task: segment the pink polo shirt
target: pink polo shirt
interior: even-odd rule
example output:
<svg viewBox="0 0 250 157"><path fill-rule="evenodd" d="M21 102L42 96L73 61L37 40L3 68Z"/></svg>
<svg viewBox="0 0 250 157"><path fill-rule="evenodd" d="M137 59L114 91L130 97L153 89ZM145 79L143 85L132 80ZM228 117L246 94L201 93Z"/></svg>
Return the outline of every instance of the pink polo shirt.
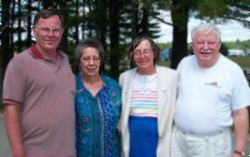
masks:
<svg viewBox="0 0 250 157"><path fill-rule="evenodd" d="M4 81L3 92L3 103L6 105L12 104L17 105L21 105L21 114L20 118L22 130L22 137L27 157L75 157L75 129L74 101L75 83L75 78L72 72L67 56L63 53L58 51L57 59L54 61L47 59L36 49L35 44L32 47L19 54L11 60L7 68Z"/></svg>

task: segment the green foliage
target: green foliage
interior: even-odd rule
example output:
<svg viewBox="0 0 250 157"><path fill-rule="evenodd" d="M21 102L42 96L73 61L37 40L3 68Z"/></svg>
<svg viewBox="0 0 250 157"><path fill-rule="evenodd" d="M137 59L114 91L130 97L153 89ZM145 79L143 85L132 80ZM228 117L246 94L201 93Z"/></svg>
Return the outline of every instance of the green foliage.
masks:
<svg viewBox="0 0 250 157"><path fill-rule="evenodd" d="M249 0L202 0L204 1L199 1L193 2L192 6L194 6L192 12L193 10L193 15L197 18L203 19L209 22L212 20L217 23L222 23L228 20L234 20L238 21L244 25L246 27L250 28L250 22L248 18L250 14L250 5Z"/></svg>
<svg viewBox="0 0 250 157"><path fill-rule="evenodd" d="M245 68L250 69L250 55L243 57L230 57L230 59L234 61L240 65L241 67L245 69Z"/></svg>
<svg viewBox="0 0 250 157"><path fill-rule="evenodd" d="M172 47L172 43L168 42L169 43L157 43L157 44L160 48L162 50L165 48L171 48Z"/></svg>
<svg viewBox="0 0 250 157"><path fill-rule="evenodd" d="M166 67L170 67L170 61L159 61L158 64Z"/></svg>
<svg viewBox="0 0 250 157"><path fill-rule="evenodd" d="M127 39L131 39L135 37L136 35L141 34L147 33L148 35L154 39L159 37L160 30L160 26L158 21L154 19L161 19L161 16L160 11L162 7L159 2L151 1L132 1L132 3L130 3L126 4L122 9L121 7L120 28L121 32L120 33L122 34L121 39L125 41L130 41Z"/></svg>
<svg viewBox="0 0 250 157"><path fill-rule="evenodd" d="M187 17L194 16L205 20L214 19L222 20L227 18L235 19L243 23L247 28L248 24L243 22L243 21L248 19L249 15L250 5L249 0L196 0L178 0L174 1L152 0L122 0L118 2L114 0L113 1L99 0L59 1L61 0L47 1L43 1L33 0L18 4L14 1L1 1L2 6L8 2L12 11L5 12L11 15L8 16L2 13L1 19L5 19L10 28L8 30L11 38L9 39L5 38L1 43L10 49L7 55L11 58L14 52L27 48L31 44L26 42L26 37L31 35L27 33L30 28L28 25L29 19L26 19L30 16L30 20L33 20L34 13L43 8L56 8L60 10L65 18L65 33L67 40L63 40L63 45L68 45L61 48L66 52L68 52L74 71L77 71L78 66L74 60L73 53L75 45L81 40L90 37L96 38L102 42L105 48L107 65L113 67L118 65L110 63L113 60L109 58L113 52L118 52L117 63L124 64L128 62L123 60L124 56L126 56L126 50L117 48L131 43L132 38L139 33L147 33L154 39L159 38L160 26L161 23L167 23L179 29L183 27L184 31L186 28ZM177 40L175 44L177 48L184 47L181 51L172 51L180 53L177 57L181 58L186 54L185 41L183 40ZM168 23L163 15L161 17L161 11L172 11L171 16L175 10L178 16ZM238 49L249 48L249 40L247 44L236 44L232 46L225 44L225 46L229 48L233 47ZM159 44L160 48L172 48L171 42L166 44ZM117 14L109 15L112 14L112 9L111 5L115 2L117 11ZM22 39L13 41L10 40L16 39L17 33L21 33ZM111 35L115 33L117 37L111 42ZM111 29L115 21L117 24L116 29ZM186 36L185 31L184 33L175 36ZM127 66L121 66L121 71ZM7 61L10 60L6 57L2 57ZM20 13L17 13L18 8L20 8ZM20 26L17 26L18 22L20 22ZM11 41L8 45L6 41L10 41ZM114 40L116 44L114 48Z"/></svg>
<svg viewBox="0 0 250 157"><path fill-rule="evenodd" d="M77 60L76 59L75 54L74 50L75 52L76 45L72 43L71 43L68 48L68 53L69 61L71 65L72 70L74 74L77 74L79 69L79 65Z"/></svg>
<svg viewBox="0 0 250 157"><path fill-rule="evenodd" d="M224 43L228 49L247 49L248 48L249 50L250 46L250 40L242 41L237 40L237 41L228 42L224 42Z"/></svg>
<svg viewBox="0 0 250 157"><path fill-rule="evenodd" d="M224 1L212 0L208 0L210 1L204 1L204 2L199 4L198 9L200 11L198 15L197 16L197 17L202 18L207 17L205 18L214 19L219 16L223 16L225 14L229 11L230 11L227 5L226 6Z"/></svg>
<svg viewBox="0 0 250 157"><path fill-rule="evenodd" d="M227 46L223 43L222 42L220 49L220 51L223 55L228 56L228 52L229 54Z"/></svg>

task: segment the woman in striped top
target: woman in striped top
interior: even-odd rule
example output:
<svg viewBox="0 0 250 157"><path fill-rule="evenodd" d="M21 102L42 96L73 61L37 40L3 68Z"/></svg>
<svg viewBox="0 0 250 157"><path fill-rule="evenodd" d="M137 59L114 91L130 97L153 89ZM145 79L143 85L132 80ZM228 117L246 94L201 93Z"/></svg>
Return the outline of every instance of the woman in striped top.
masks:
<svg viewBox="0 0 250 157"><path fill-rule="evenodd" d="M122 136L122 153L124 157L170 157L170 147L171 131L173 120L173 116L175 107L178 75L176 71L160 66L156 66L156 62L159 58L160 52L159 48L152 39L145 35L136 37L130 49L130 60L135 63L136 67L121 74L119 80L120 85L122 88L122 112L120 124L120 129Z"/></svg>

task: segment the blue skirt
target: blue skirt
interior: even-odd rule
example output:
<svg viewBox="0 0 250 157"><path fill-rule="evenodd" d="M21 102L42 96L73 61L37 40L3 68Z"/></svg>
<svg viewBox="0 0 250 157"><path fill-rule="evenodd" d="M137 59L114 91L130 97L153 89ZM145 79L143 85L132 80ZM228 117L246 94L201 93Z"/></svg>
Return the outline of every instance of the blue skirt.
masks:
<svg viewBox="0 0 250 157"><path fill-rule="evenodd" d="M130 148L129 157L156 157L156 153L158 140L158 138L157 119L152 117L146 117L130 116L129 119L130 142Z"/></svg>

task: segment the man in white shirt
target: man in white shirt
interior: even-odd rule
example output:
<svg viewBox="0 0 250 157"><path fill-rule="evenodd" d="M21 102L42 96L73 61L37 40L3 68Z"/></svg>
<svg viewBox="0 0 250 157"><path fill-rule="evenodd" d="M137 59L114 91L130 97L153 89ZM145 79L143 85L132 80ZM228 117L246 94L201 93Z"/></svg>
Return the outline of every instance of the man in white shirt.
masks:
<svg viewBox="0 0 250 157"><path fill-rule="evenodd" d="M211 24L202 24L193 29L191 33L192 37L192 46L194 53L194 55L184 58L178 66L178 72L180 73L179 92L176 109L174 133L172 141L172 157L239 157L243 156L248 133L248 112L247 108L250 104L250 96L248 83L241 68L235 63L228 59L219 52L221 44L220 33L217 27ZM232 139L231 130L232 125L235 134L234 139Z"/></svg>

